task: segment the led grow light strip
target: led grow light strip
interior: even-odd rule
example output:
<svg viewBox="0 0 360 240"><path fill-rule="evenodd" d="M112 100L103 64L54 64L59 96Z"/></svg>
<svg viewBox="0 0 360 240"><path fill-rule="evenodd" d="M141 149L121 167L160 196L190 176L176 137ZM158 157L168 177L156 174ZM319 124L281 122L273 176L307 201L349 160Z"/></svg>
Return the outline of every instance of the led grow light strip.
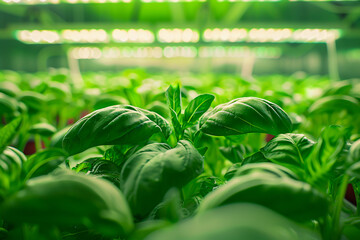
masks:
<svg viewBox="0 0 360 240"><path fill-rule="evenodd" d="M174 43L187 42L185 43L191 42L195 43L199 41L199 35L198 31L189 28L183 29L176 28L174 29L169 29L163 28L158 31L157 36L159 42L170 43Z"/></svg>
<svg viewBox="0 0 360 240"><path fill-rule="evenodd" d="M72 57L76 59L95 59L104 58L108 59L129 58L197 58L195 57L204 58L244 58L249 56L249 53L253 53L257 58L279 58L282 53L281 48L277 47L234 47L213 46L209 47L205 46L200 47L188 46L167 46L165 47L105 47L101 48L97 47L78 47L70 48L69 52Z"/></svg>
<svg viewBox="0 0 360 240"><path fill-rule="evenodd" d="M200 40L199 31L188 28L183 29L177 28L174 29L162 28L158 31L155 40L155 35L151 30L141 29L115 29L111 30L97 29L86 29L76 30L72 29L56 30L18 30L15 34L17 39L22 42L30 44L48 44L71 43L107 43L111 42L122 43L154 43L156 39L159 43L198 43ZM280 29L268 28L270 29L258 28L248 29L242 28L224 29L216 28L212 29L208 28L202 33L202 40L205 42L255 42L259 43L268 42L307 42L320 43L338 39L341 35L341 31L337 29L294 29L286 28Z"/></svg>
<svg viewBox="0 0 360 240"><path fill-rule="evenodd" d="M99 3L120 3L118 2L129 3L134 1L136 0L0 0L0 3L9 4L29 5L46 4L58 4L63 3L74 4ZM140 0L141 2L148 3L174 2L205 2L208 0ZM216 0L219 2L280 2L284 0L282 0ZM314 1L318 2L335 1L344 1L342 0L287 0L290 2L297 2L301 1L310 2ZM347 0L350 1L358 1L356 0Z"/></svg>
<svg viewBox="0 0 360 240"><path fill-rule="evenodd" d="M206 42L326 42L330 40L334 40L338 39L341 35L341 31L337 29L296 29L296 30L288 28L278 29L271 28L267 29L263 28L252 28L254 29L236 28L231 29L225 28L222 29L218 28L211 29L209 28L203 32L203 40Z"/></svg>
<svg viewBox="0 0 360 240"><path fill-rule="evenodd" d="M109 31L102 29L83 29L79 30L69 29L59 30L18 30L15 34L17 39L22 42L30 44L47 44L70 43L104 43L113 42L136 43L150 43L154 42L155 37L151 31L142 29L116 29Z"/></svg>

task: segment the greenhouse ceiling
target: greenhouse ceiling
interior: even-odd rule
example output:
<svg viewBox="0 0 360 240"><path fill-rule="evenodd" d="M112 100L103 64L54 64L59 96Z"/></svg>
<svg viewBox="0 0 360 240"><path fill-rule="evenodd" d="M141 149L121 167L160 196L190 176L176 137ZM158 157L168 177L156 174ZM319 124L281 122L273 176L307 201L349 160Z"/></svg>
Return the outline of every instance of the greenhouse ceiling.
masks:
<svg viewBox="0 0 360 240"><path fill-rule="evenodd" d="M79 59L95 59L100 56L141 57L147 56L194 57L202 58L223 56L227 57L244 56L244 49L262 49L260 53L255 53L256 57L276 58L288 55L300 56L310 52L326 53L326 43L336 41L337 52L352 52L351 57L359 49L360 35L360 1L297 1L223 0L0 0L0 50L3 56L0 60L0 67L8 66L8 62L19 62L19 59L36 58L39 52L51 52L51 54L72 53ZM5 61L4 59L18 59Z"/></svg>

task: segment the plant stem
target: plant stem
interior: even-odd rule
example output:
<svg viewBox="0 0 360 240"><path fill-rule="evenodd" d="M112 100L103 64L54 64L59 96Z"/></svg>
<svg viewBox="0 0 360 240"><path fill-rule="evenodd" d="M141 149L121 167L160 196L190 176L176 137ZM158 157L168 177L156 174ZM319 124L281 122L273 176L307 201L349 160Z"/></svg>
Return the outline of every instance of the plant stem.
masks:
<svg viewBox="0 0 360 240"><path fill-rule="evenodd" d="M349 177L349 176L345 174L343 178L340 186L338 190L338 194L336 195L335 202L335 206L332 218L331 226L333 233L330 239L336 240L340 239L341 235L341 229L342 227L340 225L340 215L343 204L344 198L346 193Z"/></svg>
<svg viewBox="0 0 360 240"><path fill-rule="evenodd" d="M37 134L36 133L34 137L36 152L38 152L42 150L41 136Z"/></svg>

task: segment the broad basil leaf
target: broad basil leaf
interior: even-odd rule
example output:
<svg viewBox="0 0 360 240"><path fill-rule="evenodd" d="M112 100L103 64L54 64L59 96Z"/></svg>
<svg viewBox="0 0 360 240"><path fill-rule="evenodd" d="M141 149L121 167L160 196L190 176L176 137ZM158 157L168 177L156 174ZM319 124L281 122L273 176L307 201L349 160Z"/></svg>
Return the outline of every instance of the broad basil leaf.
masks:
<svg viewBox="0 0 360 240"><path fill-rule="evenodd" d="M350 152L350 157L352 162L360 162L360 139L358 140L351 145Z"/></svg>
<svg viewBox="0 0 360 240"><path fill-rule="evenodd" d="M186 184L192 179L199 175L203 170L203 158L195 148L187 141L181 140L173 150L169 145L162 143L156 143L147 145L132 155L125 163L121 173L121 187L129 203L134 215L142 217L147 215L163 198L165 194L170 188L175 187L180 188Z"/></svg>
<svg viewBox="0 0 360 240"><path fill-rule="evenodd" d="M232 240L285 240L320 240L321 238L318 233L301 226L287 218L265 207L250 203L238 203L221 207L207 211L195 217L172 226L163 230L157 231L150 235L147 240L200 240L217 240L221 239Z"/></svg>
<svg viewBox="0 0 360 240"><path fill-rule="evenodd" d="M31 155L28 159L24 164L23 169L23 173L25 180L26 180L33 177L47 174L54 170L60 164L65 161L66 154L62 149L54 148L55 149L49 148L35 154Z"/></svg>
<svg viewBox="0 0 360 240"><path fill-rule="evenodd" d="M166 94L167 101L169 108L174 110L175 111L177 115L181 114L181 92L180 87L178 84L176 88L174 88L171 86L168 88L165 94Z"/></svg>
<svg viewBox="0 0 360 240"><path fill-rule="evenodd" d="M57 130L54 126L48 123L39 123L34 125L29 129L29 133L33 134L37 134L42 136L49 137L53 135Z"/></svg>
<svg viewBox="0 0 360 240"><path fill-rule="evenodd" d="M6 194L11 187L15 189L20 186L21 182L21 175L23 166L26 162L26 156L22 152L15 148L11 147L7 147L0 155L0 200L2 195Z"/></svg>
<svg viewBox="0 0 360 240"><path fill-rule="evenodd" d="M213 95L209 94L202 94L191 100L185 110L184 117L183 121L185 126L195 124L198 119L210 108L211 104L215 98Z"/></svg>
<svg viewBox="0 0 360 240"><path fill-rule="evenodd" d="M325 113L343 110L347 110L350 113L355 113L355 114L360 112L360 105L358 100L354 98L349 96L339 95L335 95L333 96L329 96L322 98L318 100L312 105L310 107L308 111L309 113L310 114Z"/></svg>
<svg viewBox="0 0 360 240"><path fill-rule="evenodd" d="M245 158L242 164L243 165L249 164L250 163L254 163L269 162L269 160L265 158L263 154L259 151Z"/></svg>
<svg viewBox="0 0 360 240"><path fill-rule="evenodd" d="M51 225L62 226L85 225L98 231L107 236L125 235L131 232L133 228L133 220L127 203L121 192L113 185L107 181L89 176L67 172L61 172L56 175L49 175L36 178L27 182L27 186L15 194L6 199L1 206L1 214L6 221L13 223L24 223L39 224L45 226Z"/></svg>
<svg viewBox="0 0 360 240"><path fill-rule="evenodd" d="M287 168L283 167L283 166L272 163L268 163L264 162L265 163L253 163L242 166L238 163L231 166L227 172L224 177L228 180L229 180L234 177L241 176L252 173L253 172L262 172L265 174L271 174L277 177L288 177L297 180L298 178L294 173Z"/></svg>
<svg viewBox="0 0 360 240"><path fill-rule="evenodd" d="M343 151L346 146L347 136L347 130L339 126L334 125L324 129L320 138L316 144L315 144L311 153L305 160L305 167L307 174L307 181L312 184L324 189L332 174L332 172L336 166L342 165L341 158L340 157Z"/></svg>
<svg viewBox="0 0 360 240"><path fill-rule="evenodd" d="M43 110L44 107L46 102L46 98L45 96L40 94L41 93L33 92L23 92L20 97L19 100L19 101L23 102L31 113L36 113Z"/></svg>
<svg viewBox="0 0 360 240"><path fill-rule="evenodd" d="M71 127L72 126L68 126L60 130L51 137L50 146L51 147L58 148L62 148L62 145L63 139L66 134Z"/></svg>
<svg viewBox="0 0 360 240"><path fill-rule="evenodd" d="M219 206L237 202L249 202L262 205L274 210L290 218L301 221L311 220L325 215L327 211L327 201L326 197L306 183L298 181L286 176L287 174L277 170L274 173L261 167L258 171L256 169L249 169L245 172L237 177L232 178L229 182L210 193L203 200L198 209L199 213ZM298 206L307 206L305 208Z"/></svg>
<svg viewBox="0 0 360 240"><path fill-rule="evenodd" d="M93 107L94 110L96 110L111 106L116 105L124 104L124 101L120 101L123 99L120 99L115 96L107 95L109 96L104 95L106 96L101 96L95 103Z"/></svg>
<svg viewBox="0 0 360 240"><path fill-rule="evenodd" d="M120 173L121 169L113 162L109 160L105 160L100 158L94 157L96 158L90 158L76 165L73 169L77 172L83 172L103 178L111 182L116 186L120 186Z"/></svg>
<svg viewBox="0 0 360 240"><path fill-rule="evenodd" d="M160 132L167 138L171 131L169 124L163 117L155 113L132 106L124 106L118 105L105 108L92 112L75 123L65 136L63 140L63 147L70 155L74 155L94 146L105 145L130 144L137 144L142 141L148 140L153 134Z"/></svg>
<svg viewBox="0 0 360 240"><path fill-rule="evenodd" d="M6 95L2 93L0 93L0 115L8 114L12 115L17 111L18 105L17 101L13 98Z"/></svg>
<svg viewBox="0 0 360 240"><path fill-rule="evenodd" d="M281 134L267 143L267 145L260 150L263 154L265 158L273 162L286 167L290 169L296 173L300 176L303 176L304 172L304 164L305 160L310 154L315 143L307 138L302 134Z"/></svg>
<svg viewBox="0 0 360 240"><path fill-rule="evenodd" d="M236 135L247 133L266 133L274 135L291 132L292 128L292 124L288 115L277 105L264 99L252 97L241 98L235 99L227 103L219 105L211 111L207 112L200 120L200 129L207 134L219 136Z"/></svg>
<svg viewBox="0 0 360 240"><path fill-rule="evenodd" d="M170 108L171 118L172 124L175 131L175 133L177 137L177 139L179 139L182 133L182 128L180 123L178 119L178 117L176 113L173 109Z"/></svg>
<svg viewBox="0 0 360 240"><path fill-rule="evenodd" d="M0 130L0 155L2 152L6 147L7 146L11 144L11 142L15 136L17 134L22 122L22 118L20 117L17 118L13 120L2 128Z"/></svg>

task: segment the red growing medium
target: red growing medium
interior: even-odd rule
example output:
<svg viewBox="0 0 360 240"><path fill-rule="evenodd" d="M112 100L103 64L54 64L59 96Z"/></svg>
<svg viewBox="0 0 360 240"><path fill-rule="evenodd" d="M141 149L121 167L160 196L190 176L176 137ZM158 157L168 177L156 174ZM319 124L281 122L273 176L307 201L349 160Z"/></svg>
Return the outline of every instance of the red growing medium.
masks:
<svg viewBox="0 0 360 240"><path fill-rule="evenodd" d="M265 138L265 141L268 142L274 138L276 136L269 134L267 134Z"/></svg>
<svg viewBox="0 0 360 240"><path fill-rule="evenodd" d="M31 155L36 153L36 148L34 140L28 140L28 142L27 142L23 151L24 154L27 155ZM43 150L45 147L45 145L43 141L41 143Z"/></svg>
<svg viewBox="0 0 360 240"><path fill-rule="evenodd" d="M357 205L356 200L355 194L353 188L352 184L348 184L346 193L345 198L356 206Z"/></svg>

